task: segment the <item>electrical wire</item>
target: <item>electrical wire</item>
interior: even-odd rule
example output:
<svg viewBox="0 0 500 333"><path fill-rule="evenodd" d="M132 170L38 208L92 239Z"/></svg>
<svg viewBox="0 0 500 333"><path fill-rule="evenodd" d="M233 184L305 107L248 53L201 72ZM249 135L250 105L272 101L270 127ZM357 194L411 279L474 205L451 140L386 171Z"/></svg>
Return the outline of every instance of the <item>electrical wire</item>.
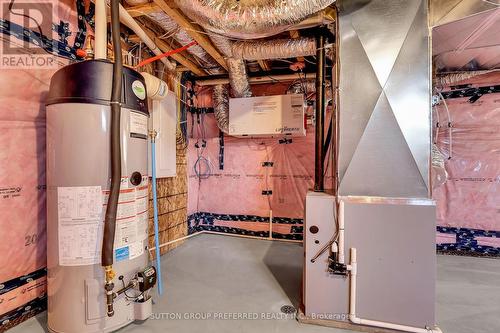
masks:
<svg viewBox="0 0 500 333"><path fill-rule="evenodd" d="M448 121L448 126L449 142L449 146L448 159L451 159L453 155L452 151L453 147L452 133L452 128L453 126L450 112L446 101L441 92L438 92L438 94L440 98L443 102L447 115Z"/></svg>
<svg viewBox="0 0 500 333"><path fill-rule="evenodd" d="M205 122L205 116L206 112L204 108L200 108L201 113L197 114L197 127L196 125L197 133L197 140L195 146L197 149L197 159L194 164L193 168L196 175L199 180L208 179L212 174L212 170L214 167L211 161L203 155L207 146L206 135ZM200 142L200 137L201 139L201 145Z"/></svg>
<svg viewBox="0 0 500 333"><path fill-rule="evenodd" d="M500 6L500 3L496 3L489 0L484 0L482 1L496 6Z"/></svg>
<svg viewBox="0 0 500 333"><path fill-rule="evenodd" d="M126 290L125 289L124 294L127 299L128 300L132 301L136 301L138 299L142 296L143 296L144 292L142 292L138 295L136 296L132 296L128 295ZM127 288L126 287L125 283L123 278L120 280L122 281L123 289Z"/></svg>
<svg viewBox="0 0 500 333"><path fill-rule="evenodd" d="M40 38L44 35L43 34L41 26L38 21L34 18L26 14L19 13L15 13L13 10L13 6L14 6L16 0L11 0L8 7L9 12L14 15L26 18L34 22L38 29L39 30ZM45 48L44 49L45 51Z"/></svg>

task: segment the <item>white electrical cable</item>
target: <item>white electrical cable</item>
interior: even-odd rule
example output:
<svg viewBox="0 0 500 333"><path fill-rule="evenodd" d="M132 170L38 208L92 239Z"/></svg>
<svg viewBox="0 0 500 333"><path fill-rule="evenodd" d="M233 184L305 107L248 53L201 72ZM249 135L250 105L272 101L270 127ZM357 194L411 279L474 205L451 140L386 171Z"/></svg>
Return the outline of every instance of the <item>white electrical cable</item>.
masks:
<svg viewBox="0 0 500 333"><path fill-rule="evenodd" d="M443 101L446 112L447 113L448 123L447 122L449 137L449 148L448 159L451 159L453 155L452 152L453 143L452 136L452 129L453 125L450 112L446 101L441 92L438 93L441 100Z"/></svg>

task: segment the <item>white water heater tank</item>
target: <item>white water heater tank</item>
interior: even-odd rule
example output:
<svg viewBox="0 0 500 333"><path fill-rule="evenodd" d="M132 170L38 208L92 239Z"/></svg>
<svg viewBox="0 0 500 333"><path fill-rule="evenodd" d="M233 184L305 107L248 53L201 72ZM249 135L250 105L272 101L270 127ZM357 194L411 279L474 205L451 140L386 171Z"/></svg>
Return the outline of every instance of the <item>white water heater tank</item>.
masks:
<svg viewBox="0 0 500 333"><path fill-rule="evenodd" d="M61 69L52 77L47 106L47 179L48 325L50 332L85 333L113 331L137 319L147 319L151 311L151 298L135 286L114 299L114 316L108 317L106 311L105 282L101 259L104 217L110 185L110 102L113 64L102 59L72 64ZM123 84L121 122L122 179L118 207L114 248L115 291L120 289L134 279L140 271L148 267L148 116L148 112L144 79L140 74L125 67L122 76Z"/></svg>

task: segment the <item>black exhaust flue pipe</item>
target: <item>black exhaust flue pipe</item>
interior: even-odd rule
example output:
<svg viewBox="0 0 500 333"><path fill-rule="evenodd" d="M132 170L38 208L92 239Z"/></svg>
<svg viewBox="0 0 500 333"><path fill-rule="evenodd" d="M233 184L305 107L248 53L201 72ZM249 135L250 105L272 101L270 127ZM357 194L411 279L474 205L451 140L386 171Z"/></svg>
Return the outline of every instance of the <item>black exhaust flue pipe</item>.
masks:
<svg viewBox="0 0 500 333"><path fill-rule="evenodd" d="M317 63L316 86L316 104L315 117L316 121L315 132L315 176L314 191L320 192L324 191L324 139L325 109L325 34L322 28L316 39L316 46L317 50L316 53Z"/></svg>
<svg viewBox="0 0 500 333"><path fill-rule="evenodd" d="M110 103L111 113L110 136L111 180L110 193L108 198L105 216L102 250L102 266L105 268L106 280L105 288L107 301L107 312L108 316L113 316L114 312L113 307L113 283L114 273L112 269L117 211L121 179L121 155L120 132L121 104L122 82L122 72L123 68L120 37L119 0L111 0L111 15L112 37L114 56L112 87L112 91Z"/></svg>

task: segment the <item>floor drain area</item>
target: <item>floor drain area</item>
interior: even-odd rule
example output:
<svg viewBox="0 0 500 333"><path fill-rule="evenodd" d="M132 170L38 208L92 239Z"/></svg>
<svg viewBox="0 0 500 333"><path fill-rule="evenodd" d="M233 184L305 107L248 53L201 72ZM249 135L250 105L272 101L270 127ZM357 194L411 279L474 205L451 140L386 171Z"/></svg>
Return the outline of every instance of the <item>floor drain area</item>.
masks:
<svg viewBox="0 0 500 333"><path fill-rule="evenodd" d="M280 310L282 313L289 314L294 314L296 311L295 307L290 305L283 305Z"/></svg>

